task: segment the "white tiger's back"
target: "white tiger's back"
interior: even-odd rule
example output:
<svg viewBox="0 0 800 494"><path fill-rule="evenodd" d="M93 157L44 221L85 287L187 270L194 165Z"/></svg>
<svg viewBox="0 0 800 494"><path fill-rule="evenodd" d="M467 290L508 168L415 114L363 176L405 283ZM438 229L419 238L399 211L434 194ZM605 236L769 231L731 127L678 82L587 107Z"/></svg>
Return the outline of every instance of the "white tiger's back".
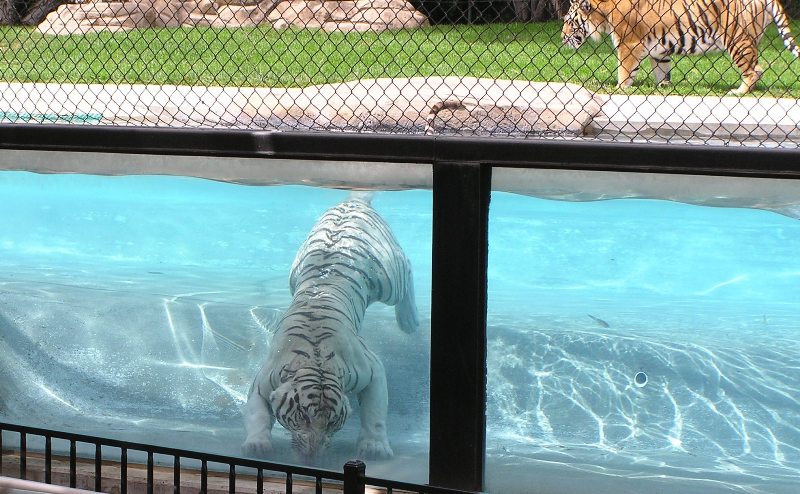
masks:
<svg viewBox="0 0 800 494"><path fill-rule="evenodd" d="M366 307L375 302L380 302L396 307L398 324L405 333L414 332L418 326L418 314L414 300L413 277L410 263L388 224L371 205L372 193L353 193L347 200L327 210L317 222L298 251L292 266L290 277L290 288L293 294L304 285L311 284L318 287L327 284L348 285L355 291L354 296L366 296Z"/></svg>

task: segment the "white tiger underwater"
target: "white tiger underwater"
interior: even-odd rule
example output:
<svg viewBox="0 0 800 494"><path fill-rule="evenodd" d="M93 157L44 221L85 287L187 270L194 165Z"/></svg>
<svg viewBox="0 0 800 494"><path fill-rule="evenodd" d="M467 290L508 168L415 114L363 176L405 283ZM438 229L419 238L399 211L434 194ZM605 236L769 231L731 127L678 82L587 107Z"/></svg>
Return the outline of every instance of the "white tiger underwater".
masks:
<svg viewBox="0 0 800 494"><path fill-rule="evenodd" d="M630 87L643 59L649 57L655 74L656 84L670 84L670 56L674 54L699 54L714 51L727 51L742 74L742 84L731 94L743 94L751 91L764 73L758 62L758 44L770 22L774 21L784 45L796 58L800 58L800 50L792 37L787 18L778 0L571 0L570 7L565 17L562 32L562 42L575 49L579 48L589 36L598 41L602 33L610 34L618 56L618 87L622 89Z"/></svg>
<svg viewBox="0 0 800 494"><path fill-rule="evenodd" d="M296 256L290 273L290 288L293 298L273 337L268 356L250 388L244 414L247 437L242 446L243 454L262 457L272 451L271 430L276 420L291 433L293 450L307 461L328 445L333 435L342 427L351 411L347 393L356 393L360 404L361 427L357 445L358 456L366 458L386 458L394 456L387 437L386 420L388 404L387 383L383 363L366 345L359 333L367 307L375 301L395 306L396 321L404 333L414 333L419 325L410 263L386 222L370 205L371 195L355 193L342 203L327 210L314 226Z"/></svg>

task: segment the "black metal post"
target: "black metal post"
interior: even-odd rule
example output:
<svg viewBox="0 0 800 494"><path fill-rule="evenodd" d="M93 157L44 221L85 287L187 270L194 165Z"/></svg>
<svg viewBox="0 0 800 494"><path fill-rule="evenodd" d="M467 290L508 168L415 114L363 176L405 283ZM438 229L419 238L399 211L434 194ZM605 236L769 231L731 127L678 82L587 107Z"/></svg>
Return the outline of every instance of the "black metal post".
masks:
<svg viewBox="0 0 800 494"><path fill-rule="evenodd" d="M102 488L102 447L100 442L95 443L95 492L101 492Z"/></svg>
<svg viewBox="0 0 800 494"><path fill-rule="evenodd" d="M27 463L27 434L23 432L24 433L20 433L20 451L19 478L24 480L26 479Z"/></svg>
<svg viewBox="0 0 800 494"><path fill-rule="evenodd" d="M147 481L146 490L147 494L153 494L154 490L154 455L152 451L147 451L147 461L146 465L147 477Z"/></svg>
<svg viewBox="0 0 800 494"><path fill-rule="evenodd" d="M48 435L45 439L45 483L51 484L52 480L52 438Z"/></svg>
<svg viewBox="0 0 800 494"><path fill-rule="evenodd" d="M207 494L208 488L207 490L208 484L208 471L207 460L203 459L201 462L201 481L200 494Z"/></svg>
<svg viewBox="0 0 800 494"><path fill-rule="evenodd" d="M70 440L69 463L69 467L70 487L75 488L77 484L77 446L75 440Z"/></svg>
<svg viewBox="0 0 800 494"><path fill-rule="evenodd" d="M344 466L343 494L365 494L365 482L364 482L366 466L364 462L360 460L349 460Z"/></svg>
<svg viewBox="0 0 800 494"><path fill-rule="evenodd" d="M120 490L121 494L127 494L127 448L121 448L120 469Z"/></svg>
<svg viewBox="0 0 800 494"><path fill-rule="evenodd" d="M478 491L483 489L485 445L486 322L488 235L488 215L491 181L491 167L477 163L437 162L433 169L433 230L431 338L430 439L429 481L431 485L467 490Z"/></svg>
<svg viewBox="0 0 800 494"><path fill-rule="evenodd" d="M181 486L181 457L175 454L173 464L173 494L180 494Z"/></svg>

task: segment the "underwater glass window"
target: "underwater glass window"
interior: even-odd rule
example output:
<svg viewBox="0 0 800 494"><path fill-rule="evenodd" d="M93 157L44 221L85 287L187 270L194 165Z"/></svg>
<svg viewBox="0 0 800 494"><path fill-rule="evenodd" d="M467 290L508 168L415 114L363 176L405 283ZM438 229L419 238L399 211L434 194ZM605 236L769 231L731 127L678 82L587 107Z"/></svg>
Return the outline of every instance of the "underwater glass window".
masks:
<svg viewBox="0 0 800 494"><path fill-rule="evenodd" d="M370 461L370 474L413 482L427 481L432 196L430 190L348 191L346 163L338 167L335 189L314 180L312 167L288 166L302 185L252 186L179 176L46 175L19 171L0 171L0 387L0 421L233 456L251 456L340 470L345 461L357 455L379 459ZM248 448L245 421L261 440L268 419L247 412L252 389L266 403L255 411L269 410L276 419L269 443ZM359 172L359 178L381 185L380 167L371 167L372 175ZM361 431L360 416L367 409L372 427ZM283 407L283 401L297 399L295 411ZM422 176L431 176L430 165L420 166ZM281 351L270 353L281 333ZM251 389L263 365L268 371Z"/></svg>
<svg viewBox="0 0 800 494"><path fill-rule="evenodd" d="M486 481L489 492L530 492L533 481L537 492L695 493L796 493L800 488L800 315L797 295L800 284L800 182L764 179L574 171L494 169L490 216L488 290L487 442Z"/></svg>

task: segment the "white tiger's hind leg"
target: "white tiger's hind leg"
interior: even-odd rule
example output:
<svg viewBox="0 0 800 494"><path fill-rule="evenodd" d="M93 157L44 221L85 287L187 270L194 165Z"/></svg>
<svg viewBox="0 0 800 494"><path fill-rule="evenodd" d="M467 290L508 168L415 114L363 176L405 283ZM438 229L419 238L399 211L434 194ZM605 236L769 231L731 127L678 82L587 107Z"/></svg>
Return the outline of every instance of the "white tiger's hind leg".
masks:
<svg viewBox="0 0 800 494"><path fill-rule="evenodd" d="M418 310L416 304L413 277L409 266L406 277L406 288L402 298L395 306L396 319L402 331L409 334L415 332L418 328L419 322Z"/></svg>
<svg viewBox="0 0 800 494"><path fill-rule="evenodd" d="M392 457L393 453L388 440L386 428L386 419L388 407L388 397L387 384L384 367L380 361L375 356L372 380L358 395L360 405L361 427L357 447L358 456L369 459L383 459Z"/></svg>
<svg viewBox="0 0 800 494"><path fill-rule="evenodd" d="M275 419L267 404L266 400L262 395L268 397L272 389L264 390L259 386L259 379L262 373L259 373L250 391L244 412L244 418L246 434L246 438L242 446L242 453L247 456L264 457L272 452L271 436L271 432Z"/></svg>

